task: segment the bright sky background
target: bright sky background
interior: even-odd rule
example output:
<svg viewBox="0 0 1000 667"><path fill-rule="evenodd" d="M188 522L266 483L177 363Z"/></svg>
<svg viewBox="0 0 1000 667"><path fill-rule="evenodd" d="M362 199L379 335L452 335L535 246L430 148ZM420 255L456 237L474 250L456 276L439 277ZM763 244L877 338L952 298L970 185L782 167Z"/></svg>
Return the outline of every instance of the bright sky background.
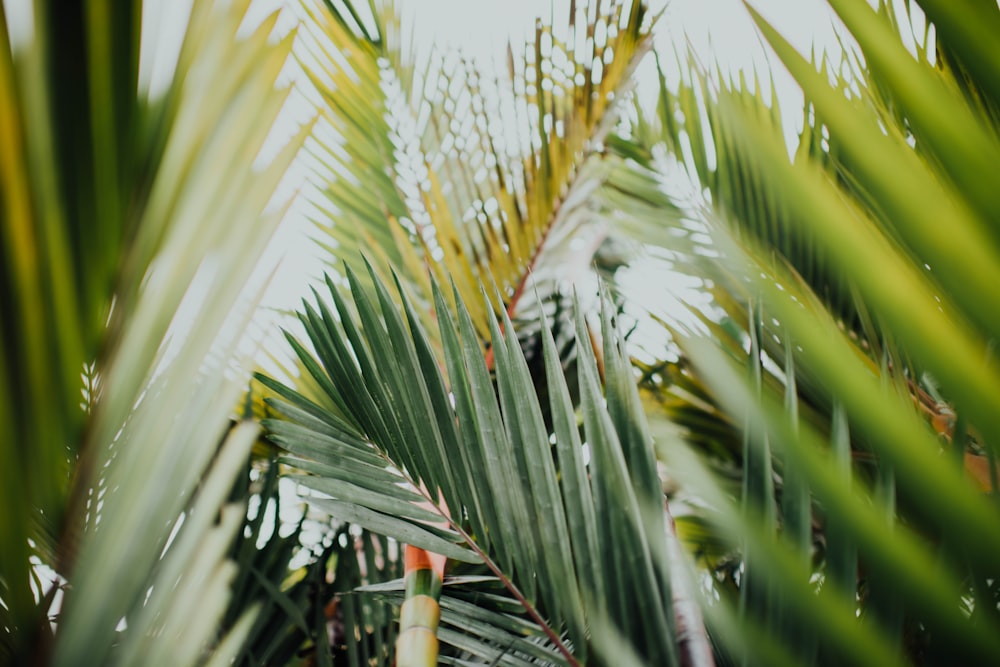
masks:
<svg viewBox="0 0 1000 667"><path fill-rule="evenodd" d="M533 29L536 14L553 11L557 21L568 12L568 0L396 0L408 20L412 21L417 39L440 48L455 47L485 62L497 57L503 63L508 39L515 44L523 43ZM670 54L690 47L704 65L719 63L724 71L753 70L764 73L770 70L765 49L741 0L649 0L654 11L666 8L655 29L657 47L667 68ZM264 304L273 308L294 308L323 269L308 241L309 227L301 212L302 205L296 205L279 231L263 262L268 271L279 259L284 258L265 296ZM802 52L808 53L814 44L820 49L836 49L831 13L824 0L752 0L756 9ZM164 0L146 3L144 23L151 26L142 39L173 43L174 53L179 46L183 27L192 0ZM801 95L779 64L773 73L790 136L801 122ZM30 0L2 0L15 42L26 42L32 27ZM275 147L293 134L298 124L311 117L312 110L300 100L286 111L283 125L277 129ZM159 63L143 63L140 69L145 80L161 78L170 76L170 67ZM277 7L294 4L296 0L255 0L254 9L262 16ZM281 190L288 195L300 187L304 172L294 169ZM639 80L639 90L657 88L654 80ZM286 28L291 26L290 14L284 16Z"/></svg>
<svg viewBox="0 0 1000 667"><path fill-rule="evenodd" d="M503 49L508 36L527 36L525 30L531 28L534 16L540 12L548 13L550 3L543 0L410 0L400 0L400 7L419 7L415 17L420 33L474 51ZM708 61L716 57L722 62L737 65L747 64L749 57L761 52L749 15L740 0L654 0L650 4L656 10L667 7L657 29L660 45L666 40L679 41L686 33L699 54ZM817 35L826 42L831 37L829 11L824 0L756 0L751 4L799 47L807 50L813 38ZM565 0L555 0L556 18L565 13L569 3Z"/></svg>
<svg viewBox="0 0 1000 667"><path fill-rule="evenodd" d="M555 7L556 21L568 12L569 0L440 0L397 0L407 20L412 21L417 39L441 47L456 47L487 62L495 57L504 62L507 40L521 44L533 30L535 15ZM654 12L667 6L655 29L657 47L663 56L690 47L704 65L719 63L724 71L751 70L766 73L769 69L767 53L741 0L651 0ZM294 309L322 268L306 237L312 230L295 207L268 252L269 264L284 255L285 260L275 276L264 302L268 306ZM819 49L835 49L837 44L833 31L832 14L823 0L755 0L752 5L802 52L808 53L815 43ZM801 121L801 94L779 64L773 73L790 134ZM309 108L292 109L289 118L291 122L301 121L309 115ZM655 90L656 82L639 80L639 88ZM294 187L302 175L296 174L289 179L288 186ZM263 4L277 3L281 0L262 0Z"/></svg>
<svg viewBox="0 0 1000 667"><path fill-rule="evenodd" d="M442 48L456 47L486 63L495 58L504 63L508 39L516 46L533 33L534 19L539 12L554 12L556 24L568 13L568 0L397 0L406 20L412 21L417 41ZM770 70L765 49L741 0L649 0L654 12L666 8L655 29L656 43L669 76L669 54L691 48L703 65L721 64L723 71L754 70L765 74ZM274 331L273 309L294 309L324 269L309 238L312 231L302 212L305 208L300 201L294 206L268 250L261 267L261 275L267 274L282 259L262 302L267 308L255 321L266 330ZM814 43L821 49L836 48L830 13L824 0L753 0L751 4L801 51L808 53ZM164 0L146 2L144 39L163 44L170 43L176 53L191 0ZM773 73L790 136L801 121L801 95L779 64ZM2 0L13 34L27 39L31 32L30 0ZM280 127L276 128L275 148L294 133L297 125L312 116L312 110L300 98L297 104L290 105ZM170 77L169 57L162 62L143 62L140 70L155 91L157 77ZM279 6L296 4L296 0L255 0L254 9L261 16ZM301 187L305 172L293 168L281 191L287 196ZM656 91L653 69L645 69L647 79L638 81L638 90ZM293 22L290 13L282 21L287 30Z"/></svg>

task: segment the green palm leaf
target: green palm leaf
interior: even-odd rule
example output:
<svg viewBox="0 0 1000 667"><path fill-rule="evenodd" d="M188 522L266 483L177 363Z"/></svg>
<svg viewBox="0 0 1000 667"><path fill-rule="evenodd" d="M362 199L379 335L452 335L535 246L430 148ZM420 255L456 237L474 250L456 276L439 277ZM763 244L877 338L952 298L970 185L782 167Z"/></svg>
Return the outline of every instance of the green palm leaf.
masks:
<svg viewBox="0 0 1000 667"><path fill-rule="evenodd" d="M701 255L688 245L689 270L708 271L730 323L747 333L732 340L707 318L714 344L690 327L674 326L684 356L709 392L682 414L706 414L705 405L720 406L745 433L744 465L744 497L765 508L757 515L738 508L695 461L676 448L657 448L687 481L684 487L717 510L700 513L739 548L743 567L738 583L743 597L731 616L717 608L707 614L735 653L759 662L845 660L857 665L906 660L995 661L998 649L992 591L988 585L999 524L992 501L962 471L969 456L992 460L996 369L990 348L997 329L980 280L997 269L995 229L985 212L993 177L970 167L995 149L997 133L986 71L947 60L934 65L930 53L970 53L974 19L988 25L1000 13L994 6L937 11L948 27L934 41L917 35L915 56L904 47L898 31L910 30L909 16L882 4L875 12L863 2L832 2L851 33L846 69L810 64L755 12L762 33L800 85L816 116L808 120L795 158L790 160L778 119L755 87L729 82L716 90L696 67L675 93L664 90L661 120L667 145L680 152L688 139L687 169L712 194L710 203L684 202L689 217L712 235ZM788 642L786 658L753 635L771 631ZM962 414L962 426L953 430L937 422L942 413ZM982 151L973 159L967 151L981 142ZM765 488L779 482L779 500ZM733 513L747 517L741 525L733 524ZM772 520L780 500L780 524Z"/></svg>
<svg viewBox="0 0 1000 667"><path fill-rule="evenodd" d="M253 439L253 427L240 425L220 448L239 389L231 353L251 305L239 299L282 211L265 210L304 137L297 137L265 168L252 167L286 97L274 86L291 48L291 39L274 40L275 15L242 28L248 3L195 2L178 51L151 38L158 28L140 3L55 3L31 2L31 29L8 23L7 5L0 9L0 268L4 324L0 360L0 456L6 464L0 485L5 511L0 524L0 653L7 662L190 664L204 661L217 644L223 661L239 650L253 616L243 616L220 644L217 634L235 565L224 557L245 509L227 501L233 478L243 469ZM65 590L53 635L47 616L58 588ZM193 331L177 314L183 311L198 325ZM45 572L55 572L56 582L35 581ZM246 225L234 235L234 220Z"/></svg>
<svg viewBox="0 0 1000 667"><path fill-rule="evenodd" d="M311 501L349 520L460 560L483 564L499 579L520 608L570 664L586 658L588 623L609 618L629 625L636 652L660 663L678 660L669 581L665 566L664 505L632 376L609 319L604 320L607 396L602 392L590 346L581 346L581 387L584 447L551 335L545 334L545 357L554 433L547 431L519 343L493 324L497 390L489 375L469 312L460 306L456 323L442 294L434 287L444 358L436 363L426 334L406 297L401 311L373 273L374 295L348 272L355 307L349 308L334 285L328 287L335 311L319 301L300 316L317 356L296 345L303 362L346 418L326 411L291 390L264 379L284 396L271 404L285 419L266 422L275 440L293 453L314 458L320 465L302 464L312 475L298 480L332 498ZM426 516L438 490L448 511ZM460 648L469 648L445 632L440 637ZM360 489L385 489L386 495L371 497ZM583 319L577 315L577 334L587 335ZM428 521L448 524L443 530L430 525Z"/></svg>

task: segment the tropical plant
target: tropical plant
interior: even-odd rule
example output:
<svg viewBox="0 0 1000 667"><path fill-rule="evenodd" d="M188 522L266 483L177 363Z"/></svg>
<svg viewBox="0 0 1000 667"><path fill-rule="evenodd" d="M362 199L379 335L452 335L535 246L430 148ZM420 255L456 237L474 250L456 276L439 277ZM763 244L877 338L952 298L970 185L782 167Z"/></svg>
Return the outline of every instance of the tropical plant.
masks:
<svg viewBox="0 0 1000 667"><path fill-rule="evenodd" d="M0 188L3 315L0 398L0 662L16 664L300 664L304 665L991 664L1000 661L997 368L997 188L992 167L1000 154L1000 7L984 0L897 3L829 0L842 22L842 55L806 59L751 8L760 32L805 94L803 131L790 152L770 82L726 77L678 50L679 78L658 77L659 104L649 110L629 94L658 20L641 2L569 3L568 14L539 22L527 47L509 49L506 77L451 52L420 52L392 2L303 1L297 56L321 117L264 167L257 160L285 95L274 88L293 39L274 40L275 16L254 25L246 1L195 2L179 49L156 37L161 21L150 4L83 3L0 3ZM267 206L302 141L308 148L318 246L329 255L329 276L301 306L299 335L287 334L299 377L257 379L235 419L243 377L230 353L251 311L235 307L282 208ZM636 273L699 278L711 301L678 315L634 287ZM296 526L282 526L282 483L299 483L312 509ZM249 414L262 418L271 445L260 441ZM307 550L300 546L307 528L322 534Z"/></svg>
<svg viewBox="0 0 1000 667"><path fill-rule="evenodd" d="M164 3L63 2L3 3L0 8L0 298L3 315L0 356L0 664L227 664L254 622L254 606L242 607L223 636L218 635L236 566L226 553L245 516L245 497L229 498L234 479L245 470L258 427L248 422L229 427L244 380L231 353L253 309L243 292L282 211L270 202L308 127L262 169L254 164L288 93L274 87L290 51L292 37L274 39L275 15L256 25L247 21L248 2L194 2L189 18ZM163 23L180 26L173 39L160 33Z"/></svg>
<svg viewBox="0 0 1000 667"><path fill-rule="evenodd" d="M744 431L741 525L734 528L742 545L739 613L784 638L791 662L838 659L859 662L971 663L996 660L996 597L992 586L998 525L992 427L996 371L989 349L995 334L981 300L968 297L996 267L996 233L983 198L985 171L973 176L957 156L978 160L1000 146L990 75L967 63L975 31L1000 20L997 7L983 2L960 11L931 2L907 5L905 9L838 1L830 3L847 27L842 63L810 64L758 15L752 14L766 40L803 89L808 106L799 147L790 161L779 120L758 89L726 81L715 86L696 67L673 94L664 86L659 117L663 138L678 156L682 136L692 147L682 164L710 196L689 201L689 215L711 232L716 259L696 262L727 296L720 303L741 335L735 338L715 326L719 350L693 335L680 339L698 374ZM788 563L781 575L753 565L754 558ZM790 598L815 589L805 605ZM972 265L957 259L968 251L978 256Z"/></svg>
<svg viewBox="0 0 1000 667"><path fill-rule="evenodd" d="M308 6L312 31L303 59L335 128L314 143L320 186L316 222L331 236L332 278L299 315L310 345L288 336L307 378L300 392L263 377L278 417L266 425L302 484L318 493L309 501L339 517L460 562L459 573L488 577L444 582L439 636L451 663L778 664L983 664L1000 658L997 612L996 387L992 291L998 261L992 165L1000 152L995 2L883 4L830 0L844 24L842 62L805 60L752 9L760 31L806 94L807 106L799 145L790 158L774 94L765 81L728 81L681 54L681 80L662 82L657 113L627 108L626 78L649 39L641 5L614 3L606 15L572 3L567 25L540 22L523 67L510 51L513 97L459 57L413 63L399 46L403 31L390 7ZM566 250L592 263L596 242L609 232L661 247L642 260L705 278L714 300L692 320L659 313L663 344L644 343L634 367L624 352L622 323L647 311L612 270L597 332L580 305L565 307L557 276L569 277ZM650 436L670 478L667 484L687 555L679 552L653 459ZM500 139L510 127L521 133L511 148ZM675 197L678 173L694 186ZM399 583L367 589L371 595L401 589ZM431 604L423 627L438 627ZM703 610L710 643L692 606Z"/></svg>
<svg viewBox="0 0 1000 667"><path fill-rule="evenodd" d="M602 12L572 8L569 28L538 24L535 44L527 46L523 63L509 52L509 82L491 82L469 62L435 55L417 69L399 41L398 21L390 4L363 17L352 7L308 7L304 63L331 117L334 133L319 136L313 147L321 180L318 223L333 238L332 253L346 263L354 298L392 278L400 294L379 290L382 316L388 318L387 304L409 297L419 305L410 309L428 335L419 365L428 372L434 356L458 333L436 325L443 304L467 303L473 342L486 369L493 370L501 341L497 330L490 345L482 344L502 313L527 327L500 320L502 330L529 334L535 340L532 372L523 375L542 398L520 407L504 404L505 419L512 420L514 410L527 411L532 430L564 417L550 413L556 379L547 380L539 316L546 310L555 315L560 367L575 366L574 317L559 283L570 256L559 239L591 237L591 253L572 252L583 268L606 232L597 224L610 214L592 194L618 161L602 152L603 138L613 126L629 75L650 45L644 7L614 3ZM484 561L512 594L565 661L586 654L586 616L610 617L605 594L588 601L593 589L569 561L544 563L548 572L567 578L565 590L541 602L557 616L554 627L538 613L534 579L540 556L553 550L555 538L567 542L565 519L544 528L527 551L490 536L487 526L498 519L521 522L561 498L557 489L534 501L499 501L488 495L470 507L469 493L529 484L523 447L548 443L538 430L519 433L515 424L501 450L514 477L494 479L488 488L474 481L497 455L495 442L468 426L434 435L440 446L436 458L415 460L404 450L381 449L427 438L420 416L433 404L441 429L450 420L446 387L453 392L460 366L430 384L428 396L385 424L357 422L356 410L385 409L394 400L382 395L366 408L343 404L335 389L347 376L326 377L302 346L295 343L306 377L306 395L265 382L284 399L271 402L278 414L298 420L308 405L346 418L352 443L363 453L372 439L389 467L383 474L347 465L339 483L327 483L302 459L285 461L312 474L299 480L338 500L313 502L374 530L393 513L409 519L406 541L454 557ZM652 629L641 653L661 658L679 651L662 606L670 597L667 581L648 570ZM476 523L461 532L483 543L477 556L435 543L414 520L434 518L454 531L453 515ZM353 337L338 365L360 356L365 379L407 352L403 341L414 329L416 319L398 332L396 345L362 353ZM302 321L314 340L337 321L349 323L352 311L332 280L329 285L337 315L309 308ZM653 527L636 527L637 552L666 549L662 506ZM284 431L284 423L268 421L274 439L295 454L319 454ZM411 488L394 505L372 499L370 492L408 478ZM519 117L512 127L526 133L520 141L503 144L504 123L492 106L509 107ZM500 635L479 637L474 652L487 657L496 653ZM645 491L660 506L650 461L644 461ZM532 464L534 473L556 478L539 451ZM377 311L370 306L359 329L373 330ZM344 499L359 500L352 489L376 504L349 508ZM436 469L461 464L444 485ZM395 378L414 383L420 376L413 369ZM433 283L450 279L454 289L433 290ZM560 637L562 616L570 625L569 640ZM470 638L445 634L469 649ZM502 533L511 539L517 531L509 522ZM487 427L497 429L502 422L498 412ZM493 396L478 389L477 404ZM332 459L323 475L336 475ZM510 395L529 396L521 385ZM443 490L440 502L427 489ZM651 547L643 531L654 530ZM597 526L586 527L590 543Z"/></svg>

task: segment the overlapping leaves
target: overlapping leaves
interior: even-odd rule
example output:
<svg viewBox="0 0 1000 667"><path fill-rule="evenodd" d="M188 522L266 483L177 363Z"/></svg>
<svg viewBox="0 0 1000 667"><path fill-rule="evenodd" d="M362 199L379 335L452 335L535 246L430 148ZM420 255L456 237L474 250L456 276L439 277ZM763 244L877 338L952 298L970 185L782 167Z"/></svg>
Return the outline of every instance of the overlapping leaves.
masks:
<svg viewBox="0 0 1000 667"><path fill-rule="evenodd" d="M686 210L710 234L713 253L691 261L727 294L720 303L744 334L710 343L695 333L680 341L697 374L744 434L742 494L739 505L678 452L663 449L691 490L713 509L703 513L734 538L742 559L739 606L729 619L721 606L712 608L711 619L748 640L733 649L765 664L808 663L836 656L855 664L901 661L992 661L997 655L994 577L1000 516L971 470L994 465L998 368L990 350L998 332L984 281L1000 264L987 193L996 187L993 173L970 167L998 149L988 72L934 57L977 49L967 44L982 25L996 24L1000 11L990 3L942 8L936 3L911 3L904 14L884 3L875 11L863 2L831 1L850 32L844 67L812 66L757 14L753 16L778 56L802 87L811 109L799 149L790 161L778 118L757 90L731 83L719 84L694 67L694 82L665 95L662 117L668 144L678 150L690 140L687 168L712 199ZM943 33L917 32L910 52L900 36L922 5L948 27ZM773 645L759 636L765 628L781 640Z"/></svg>
<svg viewBox="0 0 1000 667"><path fill-rule="evenodd" d="M353 307L333 284L328 285L332 306L318 297L299 315L316 355L290 337L300 359L336 409L326 409L272 380L260 378L279 395L270 404L283 418L266 422L272 438L294 455L285 462L308 473L297 480L324 494L310 501L339 517L461 561L485 564L530 622L539 627L562 659L572 664L588 655L588 625L609 620L628 628L634 651L656 662L669 664L678 660L666 559L665 509L631 371L608 315L603 319L606 394L602 391L591 346L581 346L580 390L583 440L552 338L544 326L546 376L553 426L548 430L518 342L491 322L496 377L494 386L469 312L460 304L454 316L441 290L433 286L443 358L436 357L409 299L402 297L402 308L372 272L373 295L348 271ZM487 656L503 650L486 626L468 626ZM461 648L471 635L448 631L441 638ZM586 336L582 313L577 313L577 333Z"/></svg>
<svg viewBox="0 0 1000 667"><path fill-rule="evenodd" d="M224 557L244 509L227 501L233 478L243 467L255 434L252 426L239 426L220 448L239 389L230 365L235 333L225 325L281 213L264 212L302 138L294 140L263 169L254 164L286 96L274 86L291 48L291 38L274 43L275 14L256 26L245 22L249 2L195 2L178 42L154 39L160 29L153 8L138 2L39 3L17 3L30 20L6 2L0 9L0 297L3 313L0 353L0 459L4 461L0 536L0 657L17 663L188 664L206 662L214 645L223 663L238 649L252 617L243 615L222 643L216 635L234 565ZM192 332L177 317L181 305L198 327ZM246 309L230 321L242 330ZM60 609L53 631L48 613Z"/></svg>
<svg viewBox="0 0 1000 667"><path fill-rule="evenodd" d="M323 234L316 240L328 249L334 272L344 262L367 281L359 258L365 254L385 281L392 266L426 318L432 299L428 275L455 282L482 339L488 338L490 313L505 310L515 319L525 307L538 319L531 303L550 300L575 273L584 272L605 231L593 224L607 215L592 205L592 195L620 165L601 159L603 139L617 119L616 109L630 84L631 73L651 44L644 3L615 2L598 7L573 4L564 23L538 23L533 42L509 51L507 78L488 74L475 63L456 54L416 55L392 3L373 3L371 12L346 5L305 6L309 21L300 57L333 132L315 134L316 222ZM481 301L479 283L497 284L499 297ZM583 251L567 242L586 228Z"/></svg>

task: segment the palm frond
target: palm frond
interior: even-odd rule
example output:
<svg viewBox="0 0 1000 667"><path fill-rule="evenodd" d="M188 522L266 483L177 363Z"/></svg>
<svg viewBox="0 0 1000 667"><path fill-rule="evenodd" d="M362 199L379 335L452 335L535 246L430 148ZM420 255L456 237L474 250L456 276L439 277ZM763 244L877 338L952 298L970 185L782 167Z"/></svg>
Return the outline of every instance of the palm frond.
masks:
<svg viewBox="0 0 1000 667"><path fill-rule="evenodd" d="M454 648L456 655L444 655L440 657L441 664L478 664L478 662L512 665L535 665L540 664L563 665L569 664L566 659L549 640L541 627L520 615L520 602L502 592L502 584L494 577L445 577L441 600L441 626L437 631L443 641ZM363 586L358 592L371 593L397 606L404 603L404 581L396 580L377 586Z"/></svg>
<svg viewBox="0 0 1000 667"><path fill-rule="evenodd" d="M910 30L909 18L884 3L876 11L863 2L831 2L851 33L847 69L809 63L754 11L760 31L801 86L811 109L795 159L790 159L779 121L756 88L730 82L716 89L703 71L664 97L661 117L669 146L685 155L689 170L711 194L710 205L688 207L688 215L709 232L712 251L690 262L713 280L727 316L742 334L731 340L706 326L715 341L677 327L682 353L712 398L700 407L719 405L745 435L740 504L677 445L657 449L710 508L698 515L727 535L740 558L739 597L707 611L710 625L729 628L730 651L769 664L841 660L856 664L881 664L902 660L996 660L994 593L987 584L1000 527L992 502L964 470L966 457L993 450L997 374L989 342L996 334L990 301L973 297L986 287L977 281L997 268L995 229L984 214L992 176L969 166L995 149L997 132L987 99L988 84L969 69L932 65L933 41L917 39L916 55L906 49L898 31ZM946 52L979 28L952 22L940 39ZM961 429L938 423L942 413L963 415ZM768 646L753 633L772 632L782 643ZM982 22L996 21L999 10L982 5ZM967 151L980 141L984 151L972 160ZM919 573L937 571L933 582ZM761 510L748 512L748 499ZM825 627L823 637L808 628Z"/></svg>
<svg viewBox="0 0 1000 667"><path fill-rule="evenodd" d="M272 452L264 470L251 462L231 492L231 501L249 500L250 510L227 555L238 567L232 586L233 591L220 630L220 635L241 622L247 609L259 607L245 641L233 657L238 665L288 664L322 634L329 633L325 609L333 595L324 585L331 549L342 548L339 540L335 538L330 549L314 548L311 560L299 569L290 572L291 564L302 557L300 540L306 520L304 513L290 533L282 507L288 503L287 491L282 492L279 475L280 467Z"/></svg>
<svg viewBox="0 0 1000 667"><path fill-rule="evenodd" d="M608 177L608 165L600 158L604 137L614 124L618 107L630 83L630 75L651 44L643 4L614 2L597 12L573 5L564 25L537 22L535 39L520 53L509 49L507 77L492 77L473 62L453 54L433 53L418 63L391 3L377 6L372 16L358 19L359 9L306 6L315 24L304 44L302 59L336 135L316 134L317 224L327 233L331 267L346 263L366 281L359 257L368 256L384 281L394 266L410 296L430 307L432 300L427 268L439 281L454 280L482 339L488 337L488 313L505 310L515 318L524 296L551 294L567 276L567 260L574 256L578 270L585 270L593 252L566 251L576 232L602 216L587 201ZM499 299L488 308L479 298L479 283L498 285Z"/></svg>
<svg viewBox="0 0 1000 667"><path fill-rule="evenodd" d="M254 438L242 426L219 448L235 398L232 328L244 322L251 306L241 294L282 212L267 210L280 179L304 138L298 136L265 168L253 166L286 96L274 86L290 50L291 39L274 40L275 15L256 26L242 26L249 3L196 2L178 52L152 39L157 27L140 3L34 3L31 31L7 23L6 9L0 9L0 135L0 207L4 318L0 394L0 455L7 464L1 484L6 514L0 526L0 569L4 654L14 660L77 664L82 656L101 663L139 659L154 665L201 662L215 643L234 565L224 557L244 510L226 496ZM247 616L223 643L226 654L238 648L249 628ZM47 592L34 582L39 561L58 577ZM52 634L47 613L59 589L66 592ZM199 322L196 330L186 330L179 311ZM198 614L185 606L203 594ZM234 220L246 221L246 227L233 235Z"/></svg>
<svg viewBox="0 0 1000 667"><path fill-rule="evenodd" d="M373 295L348 271L354 306L349 308L332 281L328 286L333 309L317 298L316 306L305 304L301 319L317 356L292 339L300 358L346 418L324 410L291 389L264 378L283 398L270 402L283 419L265 422L274 441L298 457L287 460L311 474L297 479L328 497L310 500L332 514L457 560L484 564L570 665L586 658L588 619L609 618L628 625L637 653L659 662L675 663L678 653L671 610L662 495L631 372L608 315L603 319L606 394L602 391L590 345L581 346L580 375L584 446L551 334L543 335L553 433L547 430L518 341L492 323L497 389L493 386L469 312L460 306L455 321L442 293L433 287L444 358L438 361L409 299L402 297L402 312L372 271ZM439 490L447 511L427 512ZM577 335L588 335L581 313L577 312ZM445 521L446 530L428 525Z"/></svg>

